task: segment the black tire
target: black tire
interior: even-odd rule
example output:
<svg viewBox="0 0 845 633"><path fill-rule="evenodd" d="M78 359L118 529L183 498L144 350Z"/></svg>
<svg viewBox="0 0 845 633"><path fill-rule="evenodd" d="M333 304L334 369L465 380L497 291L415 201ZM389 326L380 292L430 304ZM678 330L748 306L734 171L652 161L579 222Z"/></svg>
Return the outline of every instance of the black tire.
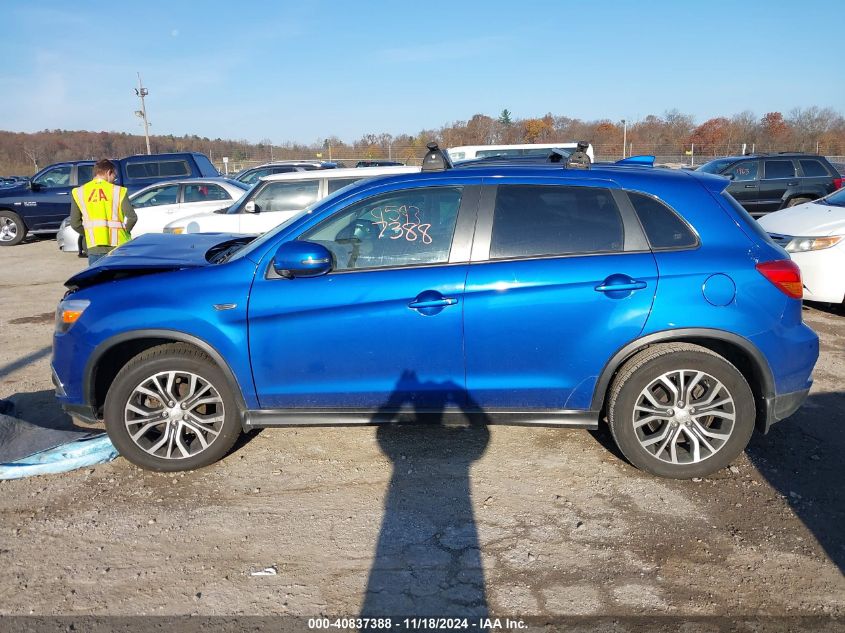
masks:
<svg viewBox="0 0 845 633"><path fill-rule="evenodd" d="M86 245L85 239L83 235L78 236L78 257L83 258L87 258L88 255Z"/></svg>
<svg viewBox="0 0 845 633"><path fill-rule="evenodd" d="M798 197L792 199L787 203L786 208L792 207L812 201L814 199L807 197Z"/></svg>
<svg viewBox="0 0 845 633"><path fill-rule="evenodd" d="M25 224L19 215L13 211L5 210L0 210L0 246L13 246L22 242L27 234L28 230Z"/></svg>
<svg viewBox="0 0 845 633"><path fill-rule="evenodd" d="M217 365L203 352L187 344L176 343L154 347L133 358L119 371L107 393L104 410L105 426L110 438L122 456L142 468L159 471L177 471L201 468L219 460L228 453L238 438L242 429L237 404L226 377ZM191 429L182 431L190 425L181 423L178 418L168 418L153 426L138 440L153 449L161 438L165 438L167 454L179 447L199 447L198 452L185 456L166 457L148 452L132 438L127 425L133 425L134 434L155 417L141 418L145 422L133 421L127 422L128 418L135 415L127 410L127 404L139 402L135 398L145 398L135 390L150 383L151 378L164 372L174 372L177 376L194 375L212 387L207 395L222 400L221 404L203 405L197 408L206 412L209 406L214 408L210 415L222 418L219 423L209 423L204 427L197 424L193 417L190 424L205 431L202 435L206 442L201 444L196 432ZM162 399L146 398L150 412L159 411L166 416L166 411L179 408L179 401L173 401L173 408ZM168 393L189 388L185 382L178 384L174 382ZM178 435L182 443L168 439ZM186 414L197 410L192 407ZM216 431L206 431L213 426Z"/></svg>
<svg viewBox="0 0 845 633"><path fill-rule="evenodd" d="M701 346L685 343L667 343L653 346L635 355L624 364L613 381L608 398L607 413L611 433L620 451L635 467L655 475L680 479L707 476L729 465L747 446L754 429L756 412L754 396L746 380L736 367L719 355ZM715 416L695 412L695 401L680 404L657 400L664 409L659 409L663 417L635 428L635 422L657 417L647 412L635 412L635 406L644 404L657 409L643 398L647 388L652 398L662 390L668 399L673 394L657 380L666 375L687 377L686 386L693 398L695 393L717 395L726 392L731 401L715 409L713 404L704 404ZM728 438L715 441L710 435L703 436L697 431L703 426L708 433L718 433ZM703 372L705 376L696 384L688 372ZM709 444L698 441L690 442L692 433ZM698 448L700 460L696 461L691 451ZM679 463L668 462L665 457L677 457ZM649 443L656 448L653 452L643 444ZM715 397L715 404L724 401L724 397ZM665 438L673 438L663 450ZM669 418L670 407L676 413ZM720 415L733 416L733 421ZM665 454L674 450L678 455Z"/></svg>

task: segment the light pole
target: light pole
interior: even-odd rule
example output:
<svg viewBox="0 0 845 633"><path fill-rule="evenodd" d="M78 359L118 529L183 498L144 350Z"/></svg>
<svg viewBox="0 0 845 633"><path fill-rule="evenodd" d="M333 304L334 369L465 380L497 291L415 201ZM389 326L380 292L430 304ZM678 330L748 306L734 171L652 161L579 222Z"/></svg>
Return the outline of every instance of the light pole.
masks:
<svg viewBox="0 0 845 633"><path fill-rule="evenodd" d="M622 118L621 122L623 125L623 149L622 156L623 160L626 156L627 138L627 120Z"/></svg>
<svg viewBox="0 0 845 633"><path fill-rule="evenodd" d="M135 89L136 95L139 97L141 105L141 110L135 112L135 114L143 119L144 125L146 144L147 154L150 155L151 151L148 126L149 128L145 107L145 98L148 94L148 89L144 88L141 80L140 73L138 73L139 87Z"/></svg>

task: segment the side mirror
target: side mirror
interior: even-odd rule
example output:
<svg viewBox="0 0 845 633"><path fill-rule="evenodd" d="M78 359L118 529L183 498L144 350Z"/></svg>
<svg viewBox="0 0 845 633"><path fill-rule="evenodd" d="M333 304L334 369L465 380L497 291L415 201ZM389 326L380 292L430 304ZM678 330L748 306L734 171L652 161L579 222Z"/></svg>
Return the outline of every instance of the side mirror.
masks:
<svg viewBox="0 0 845 633"><path fill-rule="evenodd" d="M326 247L316 243L301 241L292 241L281 244L275 253L272 264L275 271L278 275L287 279L292 279L296 277L315 277L328 273L332 267L332 255Z"/></svg>
<svg viewBox="0 0 845 633"><path fill-rule="evenodd" d="M258 208L254 201L250 200L244 206L244 212L250 213L254 213L258 212Z"/></svg>
<svg viewBox="0 0 845 633"><path fill-rule="evenodd" d="M734 180L735 179L735 175L734 173L731 173L722 175L730 180Z"/></svg>
<svg viewBox="0 0 845 633"><path fill-rule="evenodd" d="M41 185L32 181L28 181L27 184L27 188L28 188L32 191L38 191L41 189Z"/></svg>

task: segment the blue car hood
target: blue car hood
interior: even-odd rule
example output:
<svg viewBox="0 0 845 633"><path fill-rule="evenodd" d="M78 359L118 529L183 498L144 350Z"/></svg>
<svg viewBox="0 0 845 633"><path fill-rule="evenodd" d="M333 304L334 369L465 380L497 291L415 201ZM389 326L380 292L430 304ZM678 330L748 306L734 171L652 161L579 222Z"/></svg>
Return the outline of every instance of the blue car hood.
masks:
<svg viewBox="0 0 845 633"><path fill-rule="evenodd" d="M224 233L178 235L174 234L145 234L124 244L66 281L65 286L73 290L112 280L141 275L180 269L201 267L213 264L215 257L232 246L243 246L257 237Z"/></svg>

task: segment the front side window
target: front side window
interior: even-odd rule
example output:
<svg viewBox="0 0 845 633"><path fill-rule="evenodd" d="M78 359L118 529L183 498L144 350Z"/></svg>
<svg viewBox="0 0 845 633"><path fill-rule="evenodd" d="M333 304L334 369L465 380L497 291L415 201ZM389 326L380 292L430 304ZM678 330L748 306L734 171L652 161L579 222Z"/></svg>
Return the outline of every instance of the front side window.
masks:
<svg viewBox="0 0 845 633"><path fill-rule="evenodd" d="M70 179L71 177L71 165L58 166L48 170L33 180L33 183L45 188L64 187L71 185Z"/></svg>
<svg viewBox="0 0 845 633"><path fill-rule="evenodd" d="M215 184L199 184L184 185L183 201L186 203L215 201L222 201L231 200L231 198L226 190Z"/></svg>
<svg viewBox="0 0 845 633"><path fill-rule="evenodd" d="M302 235L299 239L324 244L334 255L334 271L448 263L462 192L461 187L431 187L386 193L354 204Z"/></svg>
<svg viewBox="0 0 845 633"><path fill-rule="evenodd" d="M752 181L757 180L759 168L759 163L755 160L753 161L744 161L737 164L724 172L724 176L733 176L733 181Z"/></svg>
<svg viewBox="0 0 845 633"><path fill-rule="evenodd" d="M799 160L804 176L809 177L825 177L830 175L824 165L819 160L805 159L806 160Z"/></svg>
<svg viewBox="0 0 845 633"><path fill-rule="evenodd" d="M795 177L795 169L792 160L766 160L764 168L765 179L782 179Z"/></svg>
<svg viewBox="0 0 845 633"><path fill-rule="evenodd" d="M655 198L640 193L628 192L629 198L637 213L652 248L659 249L693 247L697 242L697 238L688 225L679 218L673 210Z"/></svg>
<svg viewBox="0 0 845 633"><path fill-rule="evenodd" d="M604 188L538 185L504 185L498 186L490 251L490 258L495 259L605 252L622 252L624 245L624 232L622 218L610 191Z"/></svg>
<svg viewBox="0 0 845 633"><path fill-rule="evenodd" d="M275 181L267 183L257 194L254 198L256 210L262 212L295 211L303 209L316 200L318 196L319 180L289 181Z"/></svg>
<svg viewBox="0 0 845 633"><path fill-rule="evenodd" d="M133 207L137 208L141 208L165 205L177 203L179 185L165 185L167 186L156 187L141 194L132 200Z"/></svg>

